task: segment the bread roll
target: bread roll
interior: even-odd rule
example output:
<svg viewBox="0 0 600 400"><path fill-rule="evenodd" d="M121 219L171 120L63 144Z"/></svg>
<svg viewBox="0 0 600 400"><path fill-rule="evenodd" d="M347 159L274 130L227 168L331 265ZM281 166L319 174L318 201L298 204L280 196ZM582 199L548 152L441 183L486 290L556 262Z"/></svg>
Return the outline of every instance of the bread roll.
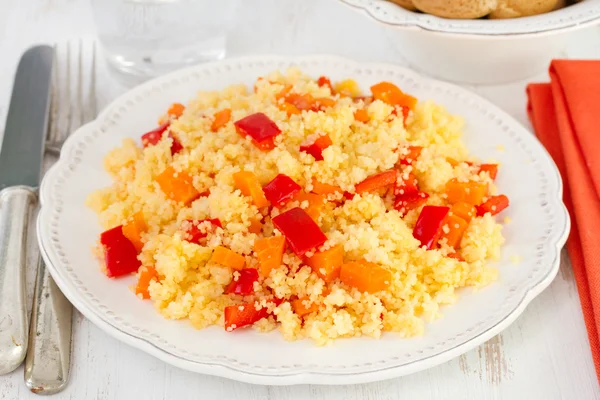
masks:
<svg viewBox="0 0 600 400"><path fill-rule="evenodd" d="M499 0L498 8L490 14L490 18L500 19L511 18L515 18L536 15L545 13L564 7L566 4L566 0Z"/></svg>
<svg viewBox="0 0 600 400"><path fill-rule="evenodd" d="M426 13L445 18L460 19L473 19L483 17L489 14L498 7L498 0L413 0L414 6L421 11Z"/></svg>
<svg viewBox="0 0 600 400"><path fill-rule="evenodd" d="M412 11L416 10L416 8L413 3L413 0L388 0L394 3L399 5L404 8Z"/></svg>

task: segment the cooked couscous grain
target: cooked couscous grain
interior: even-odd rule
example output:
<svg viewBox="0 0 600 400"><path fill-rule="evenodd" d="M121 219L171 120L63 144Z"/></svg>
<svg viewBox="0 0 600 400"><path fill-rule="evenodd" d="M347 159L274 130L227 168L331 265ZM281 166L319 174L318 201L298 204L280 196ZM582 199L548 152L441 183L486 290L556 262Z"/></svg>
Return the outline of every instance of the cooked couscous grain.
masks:
<svg viewBox="0 0 600 400"><path fill-rule="evenodd" d="M151 267L154 272L145 289L158 312L168 319L188 319L198 329L217 324L230 331L249 325L264 333L278 328L287 340L310 338L320 345L341 337L380 337L385 330L404 338L424 334L424 323L440 316L440 306L455 303L460 287L485 285L496 279L497 271L486 263L499 259L503 240L501 228L490 212L479 212L462 232L460 223L448 223L450 198L467 202L476 197L470 187L488 186L487 198L497 192L489 173L478 174L477 162L470 158L461 139L463 121L432 102L419 102L385 81L372 87L372 96L361 97L357 83L348 79L331 86L326 79L313 80L294 68L283 74L276 72L257 80L253 90L237 84L216 92L202 92L185 107L179 105L160 118L161 127L144 135L143 147L129 138L106 156L104 166L114 179L113 185L91 194L86 203L98 213L101 225L108 230L101 238L105 256L103 266L110 277L137 271L138 266ZM139 253L132 250L127 241L142 243ZM452 181L463 193L448 195ZM443 218L433 221L424 210L432 210ZM137 230L130 227L135 215L142 218ZM126 239L119 235L121 225L128 226ZM114 259L119 258L120 272L115 270Z"/></svg>

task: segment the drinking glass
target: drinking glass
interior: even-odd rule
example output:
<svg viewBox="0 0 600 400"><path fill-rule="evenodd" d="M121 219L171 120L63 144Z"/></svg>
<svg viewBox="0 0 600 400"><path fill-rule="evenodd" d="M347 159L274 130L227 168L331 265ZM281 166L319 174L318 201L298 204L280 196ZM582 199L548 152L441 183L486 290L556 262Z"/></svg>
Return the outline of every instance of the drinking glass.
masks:
<svg viewBox="0 0 600 400"><path fill-rule="evenodd" d="M207 61L222 59L226 54L226 38L238 0L92 0L92 9L100 42L109 65L118 71L139 81L154 77L181 67Z"/></svg>

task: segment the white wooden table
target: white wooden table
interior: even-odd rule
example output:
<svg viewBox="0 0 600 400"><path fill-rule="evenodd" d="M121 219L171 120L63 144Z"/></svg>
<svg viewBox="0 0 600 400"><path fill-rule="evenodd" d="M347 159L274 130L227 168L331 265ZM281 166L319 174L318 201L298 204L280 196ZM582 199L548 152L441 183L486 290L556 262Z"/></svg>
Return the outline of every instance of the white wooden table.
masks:
<svg viewBox="0 0 600 400"><path fill-rule="evenodd" d="M378 383L341 387L315 386L273 387L248 385L220 378L198 375L177 369L111 338L76 312L74 318L74 340L71 382L63 392L54 396L58 399L185 399L189 398L249 400L342 399L576 399L581 400L600 399L600 392L591 357L574 278L569 262L565 259L555 280L548 289L532 302L524 313L509 329L478 348L441 366L410 376ZM242 0L235 29L231 34L229 55L265 53L290 54L331 53L362 60L405 63L391 44L381 25L334 0ZM61 43L82 37L89 43L94 37L91 11L88 2L83 0L0 0L0 133L3 129L16 65L21 53L33 43ZM525 106L525 81L508 85L470 88L499 105L528 127ZM600 58L600 28L593 28L577 34L573 39L564 57L575 58ZM35 399L23 384L23 368L0 378L0 400ZM122 91L102 69L98 86L100 104L104 105ZM34 272L27 271L30 291ZM537 80L547 80L544 73Z"/></svg>

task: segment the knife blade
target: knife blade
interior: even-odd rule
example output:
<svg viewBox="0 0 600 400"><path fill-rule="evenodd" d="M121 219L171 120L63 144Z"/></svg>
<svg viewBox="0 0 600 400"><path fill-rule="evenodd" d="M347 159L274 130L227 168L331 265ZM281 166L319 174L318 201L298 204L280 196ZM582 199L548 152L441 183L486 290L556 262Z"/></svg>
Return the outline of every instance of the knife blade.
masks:
<svg viewBox="0 0 600 400"><path fill-rule="evenodd" d="M45 140L47 132L51 87L51 81L54 53L50 46L36 46L27 50L22 56L17 69L0 154L0 375L11 372L21 364L26 354L28 338L28 324L25 294L25 274L28 247L27 242L29 220L37 201L36 189L40 181Z"/></svg>

